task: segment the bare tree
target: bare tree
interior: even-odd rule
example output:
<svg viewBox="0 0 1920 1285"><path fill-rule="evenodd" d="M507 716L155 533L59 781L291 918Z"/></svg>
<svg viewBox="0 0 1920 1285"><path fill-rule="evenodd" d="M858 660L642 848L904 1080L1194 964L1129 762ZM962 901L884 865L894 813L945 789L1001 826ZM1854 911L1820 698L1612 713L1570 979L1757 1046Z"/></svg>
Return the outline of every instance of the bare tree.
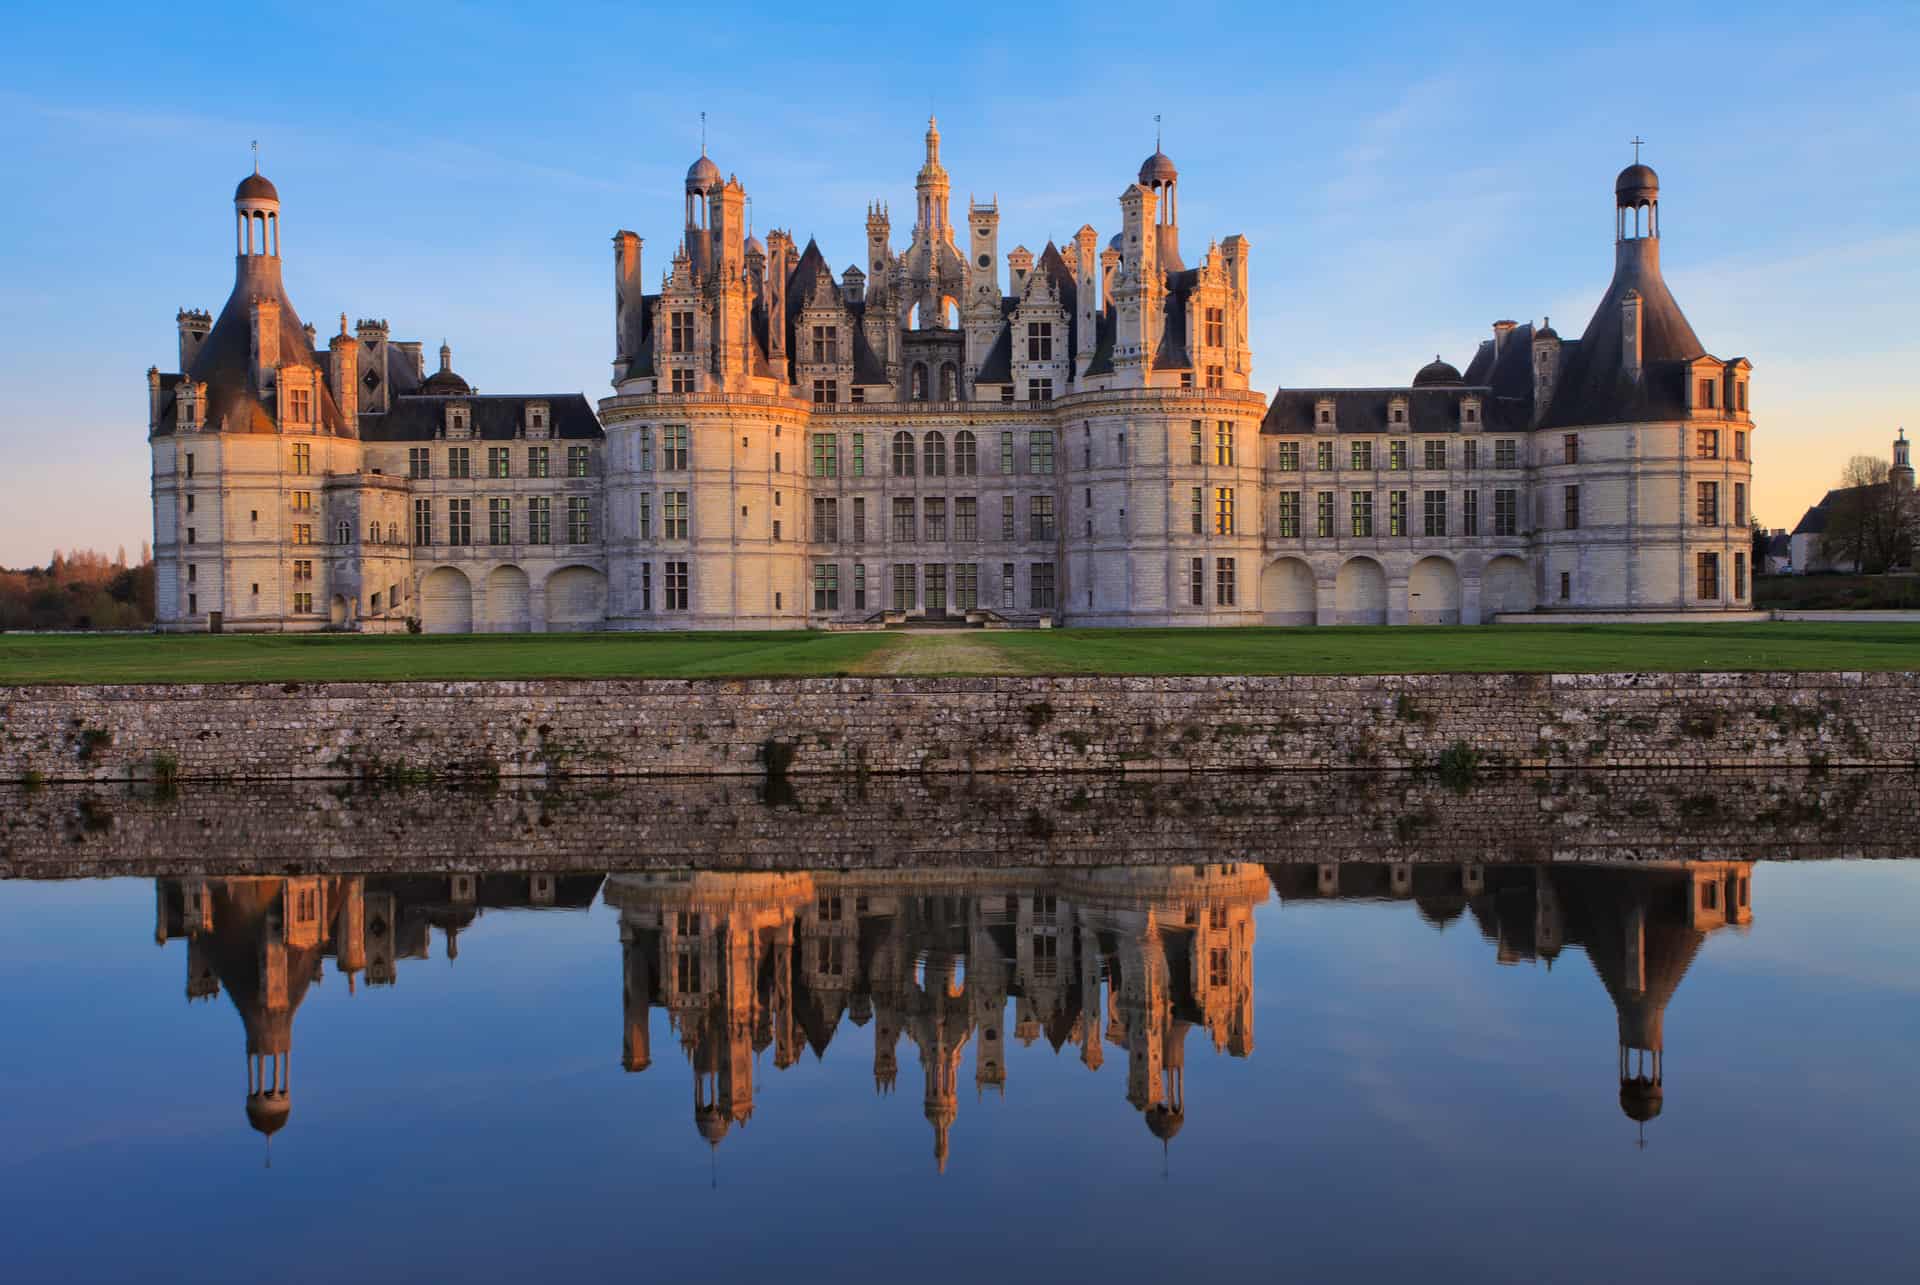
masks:
<svg viewBox="0 0 1920 1285"><path fill-rule="evenodd" d="M1895 566L1911 563L1917 516L1920 510L1910 489L1892 482L1889 461L1867 454L1851 457L1842 471L1841 488L1829 506L1827 527L1821 542L1822 555L1830 562L1849 564L1864 574L1880 574Z"/></svg>

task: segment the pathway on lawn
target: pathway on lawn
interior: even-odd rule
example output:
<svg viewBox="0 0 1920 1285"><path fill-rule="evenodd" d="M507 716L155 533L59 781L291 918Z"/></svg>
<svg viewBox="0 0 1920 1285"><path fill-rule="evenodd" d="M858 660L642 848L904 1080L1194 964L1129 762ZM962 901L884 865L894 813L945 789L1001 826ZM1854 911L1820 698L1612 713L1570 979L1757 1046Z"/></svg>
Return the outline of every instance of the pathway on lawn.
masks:
<svg viewBox="0 0 1920 1285"><path fill-rule="evenodd" d="M866 658L853 672L864 674L917 675L987 675L1028 673L1027 667L998 649L978 631L952 631L933 633L903 633L891 636L888 647L878 649Z"/></svg>

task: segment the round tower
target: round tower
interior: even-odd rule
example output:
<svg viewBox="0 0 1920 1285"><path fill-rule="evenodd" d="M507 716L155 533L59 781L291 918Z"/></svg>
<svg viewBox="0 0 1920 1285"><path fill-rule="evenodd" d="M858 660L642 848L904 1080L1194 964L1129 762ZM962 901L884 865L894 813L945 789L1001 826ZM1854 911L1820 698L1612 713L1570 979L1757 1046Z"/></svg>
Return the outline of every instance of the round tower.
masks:
<svg viewBox="0 0 1920 1285"><path fill-rule="evenodd" d="M1898 490L1913 491L1915 484L1915 470L1910 461L1909 444L1901 427L1893 444L1892 466L1890 472L1890 481Z"/></svg>

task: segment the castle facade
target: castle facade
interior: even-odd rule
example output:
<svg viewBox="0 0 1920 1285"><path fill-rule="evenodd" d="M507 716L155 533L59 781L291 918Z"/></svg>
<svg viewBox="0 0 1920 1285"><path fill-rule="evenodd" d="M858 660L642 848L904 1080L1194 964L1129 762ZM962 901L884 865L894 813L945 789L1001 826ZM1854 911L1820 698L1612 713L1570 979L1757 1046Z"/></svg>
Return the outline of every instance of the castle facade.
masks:
<svg viewBox="0 0 1920 1285"><path fill-rule="evenodd" d="M1122 193L1112 236L1083 225L1066 245L1001 252L998 205L970 202L956 225L936 125L929 121L908 245L895 250L888 206L868 207L863 260L835 274L817 243L748 227L746 190L702 152L684 181L684 226L656 291L648 292L640 237L616 233L613 394L592 408L580 394L482 395L453 370L447 346L429 375L420 344L392 341L385 321L346 322L321 350L283 289L277 190L256 172L235 191L237 281L222 313L179 313L179 374L149 373L158 616L162 629L515 631L831 628L925 620L1090 625L1474 623L1528 611L1726 612L1749 606L1750 362L1708 355L1660 276L1658 177L1637 162L1616 179L1614 278L1581 338L1563 341L1549 326L1497 321L1463 370L1437 358L1401 387L1253 391L1248 333L1250 243L1237 234L1182 255L1177 167L1157 149Z"/></svg>

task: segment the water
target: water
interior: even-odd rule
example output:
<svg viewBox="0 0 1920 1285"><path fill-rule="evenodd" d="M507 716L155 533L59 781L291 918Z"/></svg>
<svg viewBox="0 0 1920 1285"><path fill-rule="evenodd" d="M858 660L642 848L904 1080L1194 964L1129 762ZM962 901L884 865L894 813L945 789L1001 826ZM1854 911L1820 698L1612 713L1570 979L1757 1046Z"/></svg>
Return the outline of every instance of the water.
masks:
<svg viewBox="0 0 1920 1285"><path fill-rule="evenodd" d="M1911 1211L1920 1128L1910 1110L1920 1029L1920 861L1192 862L1074 868L667 869L556 874L542 869L238 875L154 852L167 876L0 884L0 977L9 1017L0 1056L0 1193L8 1280L489 1280L698 1272L699 1278L1182 1279L1209 1272L1435 1280L1911 1279L1920 1239Z"/></svg>

